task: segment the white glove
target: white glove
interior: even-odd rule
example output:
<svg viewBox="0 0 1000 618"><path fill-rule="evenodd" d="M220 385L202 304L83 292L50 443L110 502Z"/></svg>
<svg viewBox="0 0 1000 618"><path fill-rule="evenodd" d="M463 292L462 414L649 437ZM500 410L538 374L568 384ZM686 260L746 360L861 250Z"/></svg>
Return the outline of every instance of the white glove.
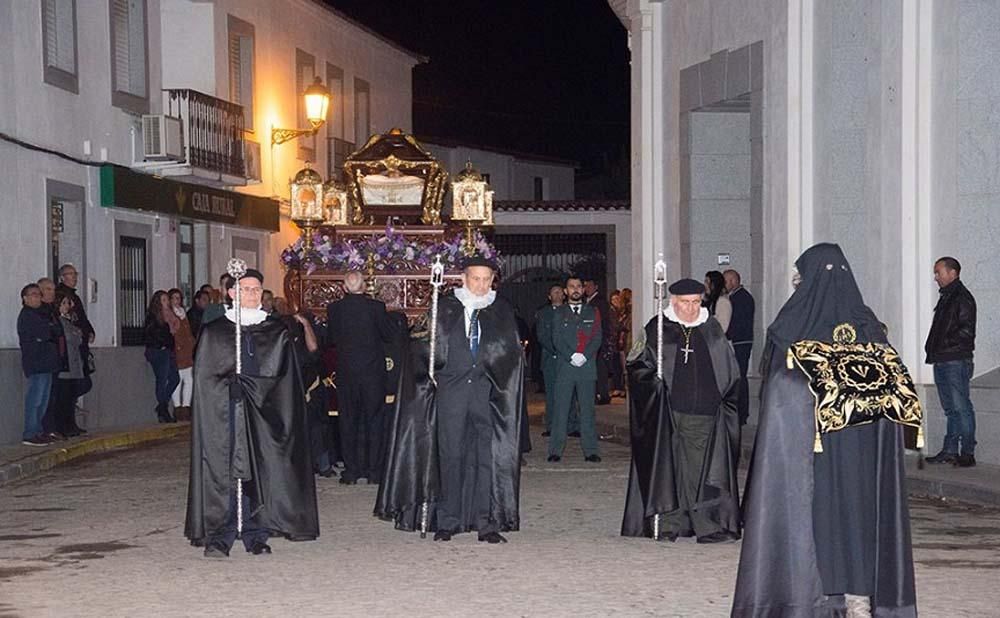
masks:
<svg viewBox="0 0 1000 618"><path fill-rule="evenodd" d="M582 354L578 352L573 354L570 358L570 362L573 366L578 367L582 367L587 361L586 357Z"/></svg>

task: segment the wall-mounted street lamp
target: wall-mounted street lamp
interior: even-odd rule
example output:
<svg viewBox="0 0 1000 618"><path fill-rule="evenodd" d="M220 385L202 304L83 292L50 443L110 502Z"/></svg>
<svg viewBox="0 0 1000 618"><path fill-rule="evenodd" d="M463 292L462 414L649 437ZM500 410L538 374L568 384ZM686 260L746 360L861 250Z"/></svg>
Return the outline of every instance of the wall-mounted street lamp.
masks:
<svg viewBox="0 0 1000 618"><path fill-rule="evenodd" d="M331 96L329 91L322 83L321 79L317 76L313 84L308 87L303 94L305 101L306 116L312 127L307 129L288 129L272 127L271 139L272 147L302 136L316 134L318 130L326 121Z"/></svg>

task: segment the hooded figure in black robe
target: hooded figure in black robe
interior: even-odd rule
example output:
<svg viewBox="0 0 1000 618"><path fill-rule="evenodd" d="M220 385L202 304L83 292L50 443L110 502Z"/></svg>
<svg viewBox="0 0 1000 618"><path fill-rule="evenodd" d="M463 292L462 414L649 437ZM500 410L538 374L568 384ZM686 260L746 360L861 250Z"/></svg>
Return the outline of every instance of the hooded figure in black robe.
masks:
<svg viewBox="0 0 1000 618"><path fill-rule="evenodd" d="M476 299L467 286L441 297L438 310L435 373L436 386L428 377L429 339L426 331L412 340L401 370L396 409L388 442L386 466L375 509L375 516L394 521L397 528L410 531L421 529L422 505L427 503L427 529L435 532L435 540L448 541L453 534L476 530L480 541L498 543L507 541L499 532L519 530L520 434L524 402L523 381L525 362L512 307L490 291ZM489 275L486 290L493 275L475 266L487 266L489 262L475 261L465 267L466 286L472 276Z"/></svg>
<svg viewBox="0 0 1000 618"><path fill-rule="evenodd" d="M281 321L267 316L252 303L242 309L242 372L235 374L235 311L229 308L226 317L203 325L195 358L193 401L197 411L192 422L190 475L185 535L193 545L206 547L206 556L226 556L236 537L237 479L243 479L243 543L253 554L270 553L267 538L280 535L291 540L312 540L319 536L317 504L307 428L306 404L299 364L288 329ZM250 270L240 283L244 300L256 293L259 303L261 275Z"/></svg>
<svg viewBox="0 0 1000 618"><path fill-rule="evenodd" d="M737 409L739 370L734 353L719 323L700 305L702 285L694 280L683 280L671 286L672 304L664 311L663 380L657 379L657 318L650 319L645 328L645 341L638 341L627 365L630 391L630 431L632 456L627 497L621 531L622 536L654 536L653 516L659 516L659 540L695 536L699 542L719 542L740 538L737 468L740 431ZM690 322L680 320L673 306L673 300L681 302L689 298L698 317Z"/></svg>
<svg viewBox="0 0 1000 618"><path fill-rule="evenodd" d="M833 329L847 323L855 329L858 343L886 343L886 334L873 312L865 305L847 261L837 244L819 244L804 252L795 265L802 280L769 329L762 364L763 378L761 414L744 503L745 526L732 617L833 617L863 615L870 604L871 616L891 618L916 616L914 579L903 455L903 427L884 419L822 434L822 453L814 453L815 403L805 375L798 369L787 369L786 354L790 345L805 339L833 343Z"/></svg>

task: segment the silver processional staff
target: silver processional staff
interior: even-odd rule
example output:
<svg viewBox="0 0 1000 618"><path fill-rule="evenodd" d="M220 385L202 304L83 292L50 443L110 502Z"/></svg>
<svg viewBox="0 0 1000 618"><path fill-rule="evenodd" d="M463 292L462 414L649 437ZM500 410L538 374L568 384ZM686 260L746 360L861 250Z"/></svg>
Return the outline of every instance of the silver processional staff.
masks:
<svg viewBox="0 0 1000 618"><path fill-rule="evenodd" d="M227 273L235 279L234 285L235 293L234 302L235 324L235 350L236 358L235 363L237 376L241 374L242 367L241 344L241 300L240 279L245 276L247 269L246 261L237 258L231 258L227 265ZM243 506L242 479L237 478L237 536L241 538L243 526Z"/></svg>

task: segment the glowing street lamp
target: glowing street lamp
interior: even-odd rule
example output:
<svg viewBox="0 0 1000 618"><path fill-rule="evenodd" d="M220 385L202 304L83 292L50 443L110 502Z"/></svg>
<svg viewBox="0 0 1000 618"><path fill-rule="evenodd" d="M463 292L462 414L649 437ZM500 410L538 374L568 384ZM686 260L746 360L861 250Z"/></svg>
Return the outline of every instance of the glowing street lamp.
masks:
<svg viewBox="0 0 1000 618"><path fill-rule="evenodd" d="M296 138L307 135L315 135L326 120L331 98L330 92L322 83L321 79L317 76L312 84L307 88L303 94L305 101L306 115L311 127L307 129L286 129L273 127L271 135L272 146L281 144Z"/></svg>

